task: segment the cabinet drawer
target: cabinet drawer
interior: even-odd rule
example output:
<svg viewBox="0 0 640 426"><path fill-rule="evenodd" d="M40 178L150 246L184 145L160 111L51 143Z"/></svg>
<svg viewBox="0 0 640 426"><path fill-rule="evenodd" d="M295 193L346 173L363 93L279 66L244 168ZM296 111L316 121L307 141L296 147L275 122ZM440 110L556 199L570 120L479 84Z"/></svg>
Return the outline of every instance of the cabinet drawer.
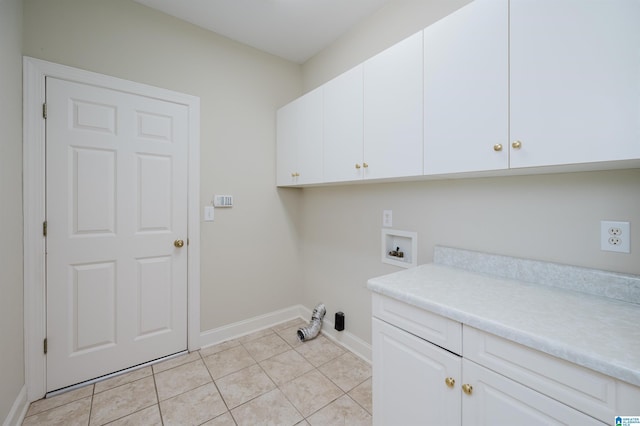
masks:
<svg viewBox="0 0 640 426"><path fill-rule="evenodd" d="M463 335L464 357L576 409L607 423L611 423L615 416L624 413L637 412L640 399L640 388L617 380L605 375L496 336L465 325Z"/></svg>
<svg viewBox="0 0 640 426"><path fill-rule="evenodd" d="M373 316L398 327L408 332L459 355L462 355L462 327L461 323L390 298L374 293L372 297L372 306Z"/></svg>

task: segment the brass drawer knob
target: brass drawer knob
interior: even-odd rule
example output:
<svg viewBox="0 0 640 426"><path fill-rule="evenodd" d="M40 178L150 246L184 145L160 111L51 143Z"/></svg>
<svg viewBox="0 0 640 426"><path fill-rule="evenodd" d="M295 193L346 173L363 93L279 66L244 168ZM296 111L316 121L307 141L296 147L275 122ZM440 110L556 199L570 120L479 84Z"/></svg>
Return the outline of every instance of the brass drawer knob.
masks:
<svg viewBox="0 0 640 426"><path fill-rule="evenodd" d="M367 163L363 163L363 167L366 168L368 168L368 164Z"/></svg>
<svg viewBox="0 0 640 426"><path fill-rule="evenodd" d="M463 384L462 387L463 392L468 395L471 395L473 390L473 387L469 384Z"/></svg>
<svg viewBox="0 0 640 426"><path fill-rule="evenodd" d="M503 148L502 144L495 144L493 147L494 151L499 152L500 150L501 152Z"/></svg>
<svg viewBox="0 0 640 426"><path fill-rule="evenodd" d="M355 164L355 168L358 169L362 168L361 167L360 164Z"/></svg>
<svg viewBox="0 0 640 426"><path fill-rule="evenodd" d="M455 380L453 378L449 377L448 376L445 380L446 385L450 388L453 388L455 384Z"/></svg>
<svg viewBox="0 0 640 426"><path fill-rule="evenodd" d="M521 141L517 140L512 143L512 148L515 149L520 149L522 145Z"/></svg>

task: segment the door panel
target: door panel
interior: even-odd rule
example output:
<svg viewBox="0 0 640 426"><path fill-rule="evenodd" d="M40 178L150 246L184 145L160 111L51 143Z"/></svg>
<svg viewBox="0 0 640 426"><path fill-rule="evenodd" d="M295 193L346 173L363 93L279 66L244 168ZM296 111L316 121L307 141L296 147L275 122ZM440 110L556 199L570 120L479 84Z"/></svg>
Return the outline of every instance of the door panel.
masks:
<svg viewBox="0 0 640 426"><path fill-rule="evenodd" d="M159 257L146 259L138 259L138 279L137 283L139 295L138 318L138 331L136 337L138 339L149 337L159 333L171 332L171 274L172 260L169 256Z"/></svg>
<svg viewBox="0 0 640 426"><path fill-rule="evenodd" d="M47 240L47 391L55 390L187 349L187 246L178 249L173 242L187 237L187 199L188 111L185 105L47 77L46 170L48 235Z"/></svg>
<svg viewBox="0 0 640 426"><path fill-rule="evenodd" d="M143 155L138 155L137 162L137 178L138 186L137 209L138 213L136 233L165 232L170 232L171 227L172 199L171 189L172 173L171 157Z"/></svg>
<svg viewBox="0 0 640 426"><path fill-rule="evenodd" d="M114 262L105 262L92 264L76 265L71 266L73 275L70 292L73 298L72 303L72 316L69 326L68 334L75 337L71 351L73 357L82 352L100 347L116 344L116 321L115 314L116 275Z"/></svg>
<svg viewBox="0 0 640 426"><path fill-rule="evenodd" d="M85 236L109 233L113 235L115 231L116 181L116 152L109 150L102 150L71 147L71 171L72 175L68 192L72 198L71 202L72 208L70 217L74 236Z"/></svg>

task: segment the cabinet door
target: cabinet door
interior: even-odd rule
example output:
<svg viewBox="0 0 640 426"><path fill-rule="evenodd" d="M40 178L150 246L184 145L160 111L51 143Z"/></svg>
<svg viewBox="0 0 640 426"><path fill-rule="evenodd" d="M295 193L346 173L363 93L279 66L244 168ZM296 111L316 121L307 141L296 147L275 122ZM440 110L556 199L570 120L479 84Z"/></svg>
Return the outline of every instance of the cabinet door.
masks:
<svg viewBox="0 0 640 426"><path fill-rule="evenodd" d="M363 153L363 66L359 65L327 83L323 87L324 142L323 181L328 182L349 181L362 179L363 173L362 163Z"/></svg>
<svg viewBox="0 0 640 426"><path fill-rule="evenodd" d="M461 358L428 342L373 317L373 333L372 338L373 360L373 420L375 425L454 425L461 423L461 394L459 381L461 369ZM445 381L449 376L457 382L452 387L448 387Z"/></svg>
<svg viewBox="0 0 640 426"><path fill-rule="evenodd" d="M640 1L634 0L512 0L510 6L510 58L511 140L521 140L521 149L511 151L511 167L523 167L592 162L640 158L640 48Z"/></svg>
<svg viewBox="0 0 640 426"><path fill-rule="evenodd" d="M277 115L277 184L280 186L318 183L322 181L322 92L321 88L306 94L278 110Z"/></svg>
<svg viewBox="0 0 640 426"><path fill-rule="evenodd" d="M424 34L424 162L425 175L501 169L508 169L508 125L508 35L508 0L475 0L452 14L426 28Z"/></svg>
<svg viewBox="0 0 640 426"><path fill-rule="evenodd" d="M422 175L423 171L423 73L423 38L422 31L404 40L374 57L364 63L364 161L368 166L365 171L365 178L383 178Z"/></svg>
<svg viewBox="0 0 640 426"><path fill-rule="evenodd" d="M295 184L296 180L297 165L296 156L297 148L296 139L296 131L295 127L297 111L295 101L280 108L277 112L277 161L276 182L278 186L287 186Z"/></svg>
<svg viewBox="0 0 640 426"><path fill-rule="evenodd" d="M520 426L559 425L604 425L601 422L561 403L481 366L471 361L464 359L462 365L464 383L472 386L471 394L464 394L462 400L462 418L464 426L481 425L491 426L496 425L516 424Z"/></svg>

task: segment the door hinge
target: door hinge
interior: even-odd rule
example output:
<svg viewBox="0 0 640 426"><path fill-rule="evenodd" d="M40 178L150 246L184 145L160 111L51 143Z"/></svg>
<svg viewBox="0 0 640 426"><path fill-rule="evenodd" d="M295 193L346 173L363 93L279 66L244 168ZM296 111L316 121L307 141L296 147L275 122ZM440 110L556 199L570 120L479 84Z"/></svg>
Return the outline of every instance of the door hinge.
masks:
<svg viewBox="0 0 640 426"><path fill-rule="evenodd" d="M43 344L44 354L47 354L48 350L48 343L47 338L45 338Z"/></svg>
<svg viewBox="0 0 640 426"><path fill-rule="evenodd" d="M47 221L44 221L43 224L43 236L47 237Z"/></svg>
<svg viewBox="0 0 640 426"><path fill-rule="evenodd" d="M43 118L46 119L47 119L47 104L45 103L44 102L42 106L42 110Z"/></svg>

